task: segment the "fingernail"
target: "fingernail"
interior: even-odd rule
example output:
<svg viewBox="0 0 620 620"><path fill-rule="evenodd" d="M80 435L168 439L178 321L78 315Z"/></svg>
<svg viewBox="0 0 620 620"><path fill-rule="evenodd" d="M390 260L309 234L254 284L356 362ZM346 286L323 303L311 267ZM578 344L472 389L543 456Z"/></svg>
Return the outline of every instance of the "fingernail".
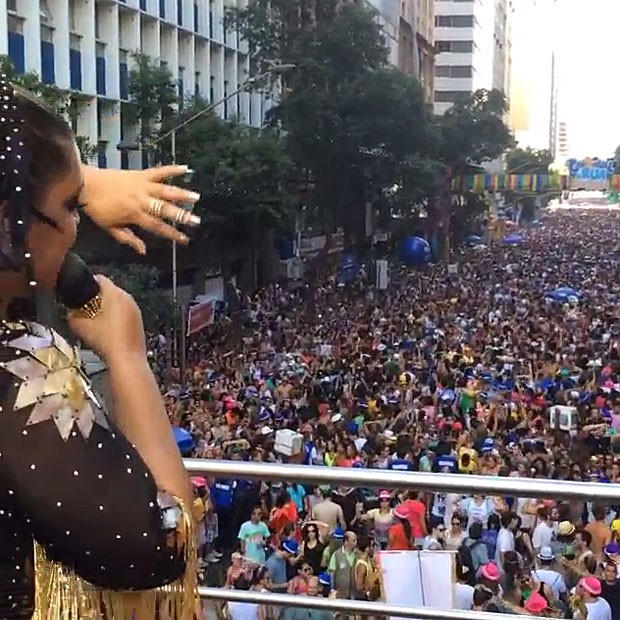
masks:
<svg viewBox="0 0 620 620"><path fill-rule="evenodd" d="M189 243L189 239L187 236L183 235L181 237L180 235L179 242L182 244L187 244Z"/></svg>
<svg viewBox="0 0 620 620"><path fill-rule="evenodd" d="M196 202L200 199L201 195L199 193L193 192L187 192L187 195L188 199L194 202Z"/></svg>
<svg viewBox="0 0 620 620"><path fill-rule="evenodd" d="M201 218L195 215L191 214L188 219L188 224L195 226L199 225L201 222Z"/></svg>
<svg viewBox="0 0 620 620"><path fill-rule="evenodd" d="M183 170L184 172L188 172L190 171L189 166L185 165L179 165L179 168Z"/></svg>

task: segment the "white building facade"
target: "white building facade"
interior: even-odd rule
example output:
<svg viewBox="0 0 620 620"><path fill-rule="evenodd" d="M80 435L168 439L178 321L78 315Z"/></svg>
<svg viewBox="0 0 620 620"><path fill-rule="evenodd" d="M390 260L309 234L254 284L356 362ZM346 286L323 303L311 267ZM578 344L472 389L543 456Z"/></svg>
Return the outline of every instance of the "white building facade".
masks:
<svg viewBox="0 0 620 620"><path fill-rule="evenodd" d="M512 0L435 0L435 44L437 51L435 62L434 106L435 113L444 114L454 103L466 101L473 92L482 88L490 89L499 88L509 97L509 86L511 43L510 38L511 34L510 21L512 10Z"/></svg>
<svg viewBox="0 0 620 620"><path fill-rule="evenodd" d="M249 79L249 62L246 45L235 32L225 30L223 20L226 8L248 0L0 0L0 53L9 55L18 71L34 71L46 82L72 91L79 113L74 130L98 147L98 164L102 166L140 168L143 161L140 152L120 153L116 145L136 137L136 129L124 122L122 102L127 101L129 77L135 52L140 52L167 67L184 97L198 95L207 101L218 102L235 91ZM243 92L215 109L222 118L234 118L257 127L262 123L270 102L258 93Z"/></svg>

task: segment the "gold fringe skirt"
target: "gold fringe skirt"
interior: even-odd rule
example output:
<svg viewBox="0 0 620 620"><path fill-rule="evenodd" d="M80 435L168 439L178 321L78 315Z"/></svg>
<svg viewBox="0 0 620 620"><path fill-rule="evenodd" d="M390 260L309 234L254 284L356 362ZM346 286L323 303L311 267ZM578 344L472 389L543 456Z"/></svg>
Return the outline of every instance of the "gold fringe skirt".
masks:
<svg viewBox="0 0 620 620"><path fill-rule="evenodd" d="M72 570L58 563L49 560L43 547L35 541L35 612L32 620L193 620L200 617L201 603L198 595L197 566L197 547L192 518L183 503L178 500L184 516L177 531L177 546L183 550L186 569L183 578L169 585L146 591L113 592L100 589L78 577Z"/></svg>

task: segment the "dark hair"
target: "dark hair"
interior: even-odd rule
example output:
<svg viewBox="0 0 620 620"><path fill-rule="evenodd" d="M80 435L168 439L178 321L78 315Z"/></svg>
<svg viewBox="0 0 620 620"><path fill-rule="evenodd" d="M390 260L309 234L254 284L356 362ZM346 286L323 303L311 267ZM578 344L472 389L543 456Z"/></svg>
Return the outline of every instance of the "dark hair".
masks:
<svg viewBox="0 0 620 620"><path fill-rule="evenodd" d="M70 127L64 119L31 94L18 88L14 87L14 94L18 117L22 120L20 136L27 150L31 155L29 164L28 178L23 181L28 187L32 199L35 203L39 201L51 182L67 170L73 155L69 145L73 138L73 134ZM0 122L0 138L4 140L7 136L7 128Z"/></svg>
<svg viewBox="0 0 620 620"><path fill-rule="evenodd" d="M482 535L482 524L478 522L473 522L469 528L469 537L473 540L477 540L481 539Z"/></svg>
<svg viewBox="0 0 620 620"><path fill-rule="evenodd" d="M513 520L517 519L517 514L511 511L506 511L508 512L503 513L501 517L501 523L504 528L507 528Z"/></svg>
<svg viewBox="0 0 620 620"><path fill-rule="evenodd" d="M251 586L250 582L245 575L241 574L235 580L233 584L234 589L239 590L249 590Z"/></svg>

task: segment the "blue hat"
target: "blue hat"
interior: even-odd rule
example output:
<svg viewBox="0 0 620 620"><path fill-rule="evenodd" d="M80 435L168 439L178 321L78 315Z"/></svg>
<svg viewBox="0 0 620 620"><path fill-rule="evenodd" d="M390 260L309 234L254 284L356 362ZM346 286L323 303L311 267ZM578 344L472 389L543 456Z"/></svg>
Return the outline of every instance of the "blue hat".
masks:
<svg viewBox="0 0 620 620"><path fill-rule="evenodd" d="M337 539L344 539L344 533L343 529L339 526L338 526L333 530L332 534L332 538Z"/></svg>
<svg viewBox="0 0 620 620"><path fill-rule="evenodd" d="M282 541L280 546L282 550L292 555L296 555L299 547L297 542L292 539L287 539Z"/></svg>
<svg viewBox="0 0 620 620"><path fill-rule="evenodd" d="M320 585L327 586L331 586L331 578L329 574L324 572L319 574L318 578L319 582Z"/></svg>
<svg viewBox="0 0 620 620"><path fill-rule="evenodd" d="M488 437L483 441L482 446L482 451L492 451L494 447L494 442L493 438Z"/></svg>

